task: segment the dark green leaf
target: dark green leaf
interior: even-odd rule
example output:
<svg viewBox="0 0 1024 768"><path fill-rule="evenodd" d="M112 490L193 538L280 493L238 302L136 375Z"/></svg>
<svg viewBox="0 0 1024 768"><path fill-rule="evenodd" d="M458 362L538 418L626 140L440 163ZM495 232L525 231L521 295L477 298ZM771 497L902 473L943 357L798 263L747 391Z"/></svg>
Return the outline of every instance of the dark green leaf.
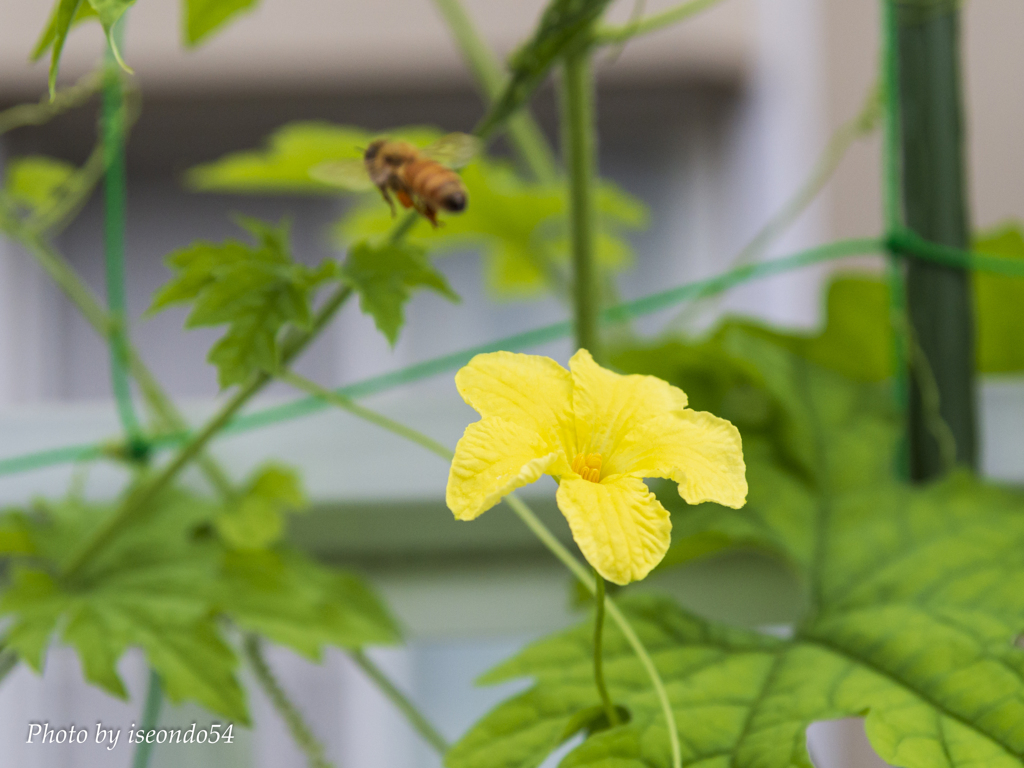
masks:
<svg viewBox="0 0 1024 768"><path fill-rule="evenodd" d="M509 63L511 78L477 129L479 136L487 136L526 103L559 58L568 50L585 43L594 25L609 4L611 0L552 0L548 5L531 39L516 52Z"/></svg>
<svg viewBox="0 0 1024 768"><path fill-rule="evenodd" d="M406 242L375 245L365 240L352 247L342 271L343 277L360 296L360 306L363 312L372 316L377 327L393 346L404 323L404 306L415 288L429 288L455 302L459 300L443 275L431 266L423 248Z"/></svg>
<svg viewBox="0 0 1024 768"><path fill-rule="evenodd" d="M170 255L166 263L178 275L156 294L150 312L156 311L172 304L194 302L185 327L228 324L228 331L212 348L208 359L218 368L220 385L226 387L246 381L254 371L274 371L279 363L278 334L288 324L306 328L310 320L310 306L315 287L335 276L336 266L328 261L314 269L294 262L289 251L286 229L271 227L248 219L244 224L258 240L256 248L234 240L219 244L199 242Z"/></svg>
<svg viewBox="0 0 1024 768"><path fill-rule="evenodd" d="M184 0L184 12L185 18L184 37L186 45L195 46L237 14L250 9L256 4L258 0Z"/></svg>

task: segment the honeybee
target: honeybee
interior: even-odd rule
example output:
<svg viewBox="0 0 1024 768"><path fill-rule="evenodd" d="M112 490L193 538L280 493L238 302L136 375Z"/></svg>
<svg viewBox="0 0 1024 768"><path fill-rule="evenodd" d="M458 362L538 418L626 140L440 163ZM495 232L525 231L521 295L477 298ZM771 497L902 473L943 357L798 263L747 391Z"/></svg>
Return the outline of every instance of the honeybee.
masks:
<svg viewBox="0 0 1024 768"><path fill-rule="evenodd" d="M421 149L407 142L381 138L374 141L365 149L362 159L332 161L318 165L309 171L312 177L323 182L352 190L368 189L371 185L377 187L395 215L396 211L392 193L404 208L413 208L429 220L434 227L438 227L437 212L441 210L457 213L465 209L468 201L467 191L459 175L452 170L463 167L480 151L481 141L472 135L453 133L442 137L428 147Z"/></svg>

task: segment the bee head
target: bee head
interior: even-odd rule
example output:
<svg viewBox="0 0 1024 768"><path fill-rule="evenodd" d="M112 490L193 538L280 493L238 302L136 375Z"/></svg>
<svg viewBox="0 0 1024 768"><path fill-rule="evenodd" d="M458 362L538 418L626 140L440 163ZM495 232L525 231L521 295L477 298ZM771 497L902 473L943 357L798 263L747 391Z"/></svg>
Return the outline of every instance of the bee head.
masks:
<svg viewBox="0 0 1024 768"><path fill-rule="evenodd" d="M450 193L443 198L443 207L450 212L462 212L466 207L467 201L467 197L464 191L458 190Z"/></svg>
<svg viewBox="0 0 1024 768"><path fill-rule="evenodd" d="M379 152L386 142L386 139L378 139L370 144L366 149L364 153L364 161L371 162L376 159Z"/></svg>

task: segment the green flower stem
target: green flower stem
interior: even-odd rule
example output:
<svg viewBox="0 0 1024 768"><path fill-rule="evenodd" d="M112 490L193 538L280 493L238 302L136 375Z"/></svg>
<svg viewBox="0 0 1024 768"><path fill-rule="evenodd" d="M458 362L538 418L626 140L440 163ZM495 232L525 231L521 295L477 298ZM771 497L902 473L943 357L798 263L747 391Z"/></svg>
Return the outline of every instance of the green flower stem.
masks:
<svg viewBox="0 0 1024 768"><path fill-rule="evenodd" d="M446 22L467 64L485 95L489 104L493 103L504 87L505 74L497 58L480 36L459 0L434 0L436 6ZM539 127L528 111L522 110L507 121L506 130L515 149L536 180L543 183L553 183L557 181L559 173L552 151Z"/></svg>
<svg viewBox="0 0 1024 768"><path fill-rule="evenodd" d="M110 371L116 406L124 429L132 440L141 440L142 431L133 404L128 371L127 353L128 335L125 288L125 241L127 190L123 89L121 76L110 61L103 89L101 128L104 158L106 167L104 190L104 242L106 285L109 314L113 321L112 333L108 337L110 352ZM108 46L108 60L113 58L112 49Z"/></svg>
<svg viewBox="0 0 1024 768"><path fill-rule="evenodd" d="M160 676L151 669L150 673L147 694L140 729L145 732L155 729L158 722L163 697ZM132 768L147 768L155 745L144 740L138 743L133 759Z"/></svg>
<svg viewBox="0 0 1024 768"><path fill-rule="evenodd" d="M294 704L289 698L273 674L262 652L260 638L253 634L248 634L244 641L244 652L257 680L279 714L285 722L295 742L307 756L311 768L332 768L331 763L326 759L323 746L315 736Z"/></svg>
<svg viewBox="0 0 1024 768"><path fill-rule="evenodd" d="M268 373L257 373L183 446L175 457L148 482L127 498L118 511L96 530L66 567L63 576L70 579L135 516L145 509L170 484L180 471L201 453L209 442L246 403L273 379ZM322 330L351 295L351 288L344 286L337 289L318 311L309 329L302 331L293 328L282 343L281 356L284 365L294 359Z"/></svg>
<svg viewBox="0 0 1024 768"><path fill-rule="evenodd" d="M450 747L446 740L422 714L415 706L365 654L361 649L349 651L349 656L367 675L392 703L395 707L401 711L408 721L426 742L442 756L446 754Z"/></svg>
<svg viewBox="0 0 1024 768"><path fill-rule="evenodd" d="M96 71L83 76L75 85L59 91L53 99L47 94L37 104L24 104L15 106L0 112L0 134L22 127L43 125L54 117L66 111L83 105L101 88L103 81L102 71Z"/></svg>
<svg viewBox="0 0 1024 768"><path fill-rule="evenodd" d="M604 580L594 568L593 577L596 587L595 601L596 607L594 637L594 663L595 683L605 711L609 726L613 727L620 724L620 718L607 690L603 670L603 644L602 640L606 598Z"/></svg>
<svg viewBox="0 0 1024 768"><path fill-rule="evenodd" d="M682 768L681 749L678 728L665 687L659 673L642 642L625 616L611 599L606 597L602 602L608 614L616 623L640 661L652 683L666 719L672 754L672 768ZM513 493L503 499L537 537L596 598L598 591L597 580L591 572L573 556L522 500ZM346 397L335 398L335 394L314 384L316 395L335 405L362 417L372 414L372 423L414 441L447 461L454 459L454 453L430 438L392 420L361 407L358 411L350 409L351 401Z"/></svg>
<svg viewBox="0 0 1024 768"><path fill-rule="evenodd" d="M594 258L595 203L594 198L595 156L595 139L593 101L593 81L590 63L590 49L585 46L566 55L561 93L561 115L564 149L569 175L570 227L574 284L573 289L576 347L589 350L597 362L601 361L597 326L600 294Z"/></svg>
<svg viewBox="0 0 1024 768"><path fill-rule="evenodd" d="M621 44L635 37L653 32L677 23L686 19L717 4L721 0L691 0L665 11L629 24L617 27L599 27L593 39L598 45Z"/></svg>
<svg viewBox="0 0 1024 768"><path fill-rule="evenodd" d="M280 380L298 389L332 404L384 429L415 443L450 462L454 456L451 451L439 443L417 431L372 410L360 405L347 396L327 389L314 382L288 370L279 370L274 375Z"/></svg>
<svg viewBox="0 0 1024 768"><path fill-rule="evenodd" d="M660 703L668 731L672 758L672 768L682 768L681 743L677 724L666 689L659 673L644 645L628 620L612 599L605 599L607 613L615 622L645 669ZM538 538L570 571L593 595L597 595L597 586L594 578L587 568L574 557L523 501L513 493L503 499Z"/></svg>

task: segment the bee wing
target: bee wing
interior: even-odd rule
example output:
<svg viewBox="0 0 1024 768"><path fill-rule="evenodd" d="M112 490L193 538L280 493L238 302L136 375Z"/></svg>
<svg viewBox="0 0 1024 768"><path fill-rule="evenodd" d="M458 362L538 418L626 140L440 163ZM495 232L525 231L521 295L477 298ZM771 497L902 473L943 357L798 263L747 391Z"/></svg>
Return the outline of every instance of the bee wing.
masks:
<svg viewBox="0 0 1024 768"><path fill-rule="evenodd" d="M309 172L310 177L317 181L349 191L366 191L373 188L373 184L370 179L362 159L352 158L323 162L311 168Z"/></svg>
<svg viewBox="0 0 1024 768"><path fill-rule="evenodd" d="M458 169L468 164L474 157L482 152L483 142L477 137L463 133L452 133L444 136L422 150L421 154L452 168Z"/></svg>

